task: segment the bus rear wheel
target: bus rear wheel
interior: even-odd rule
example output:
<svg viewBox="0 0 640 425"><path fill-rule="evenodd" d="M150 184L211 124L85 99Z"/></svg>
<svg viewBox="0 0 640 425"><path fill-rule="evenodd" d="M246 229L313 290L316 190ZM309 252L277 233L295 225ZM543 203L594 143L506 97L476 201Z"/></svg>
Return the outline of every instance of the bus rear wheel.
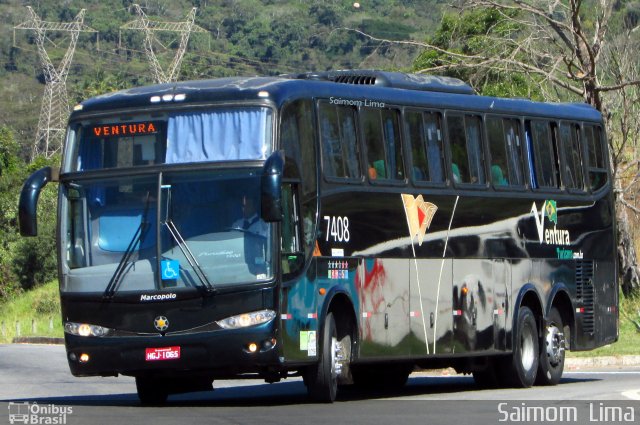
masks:
<svg viewBox="0 0 640 425"><path fill-rule="evenodd" d="M540 356L539 367L536 380L536 384L541 385L557 385L561 379L564 367L565 355L565 342L563 321L559 311L556 307L552 307L549 313L543 333L540 346Z"/></svg>
<svg viewBox="0 0 640 425"><path fill-rule="evenodd" d="M535 383L539 361L539 348L537 327L535 317L530 308L523 306L519 309L516 325L514 330L515 334L513 350L512 354L507 357L508 361L506 368L500 370L500 381L508 385L521 388L531 387Z"/></svg>
<svg viewBox="0 0 640 425"><path fill-rule="evenodd" d="M342 341L338 340L336 325L333 313L329 312L326 316L323 328L322 337L320 341L321 347L319 354L319 361L315 365L308 367L305 373L304 380L309 396L312 400L317 402L332 403L336 398L338 383L338 378L343 372L344 362L351 357L345 354L345 350L350 348L343 347Z"/></svg>
<svg viewBox="0 0 640 425"><path fill-rule="evenodd" d="M136 377L136 385L138 397L143 405L161 405L165 403L169 394L162 384L158 379L147 377L140 377Z"/></svg>

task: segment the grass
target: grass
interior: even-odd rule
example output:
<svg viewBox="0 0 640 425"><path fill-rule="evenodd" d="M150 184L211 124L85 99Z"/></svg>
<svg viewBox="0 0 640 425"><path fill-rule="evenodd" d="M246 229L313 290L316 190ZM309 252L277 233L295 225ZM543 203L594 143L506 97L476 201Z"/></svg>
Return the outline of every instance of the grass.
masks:
<svg viewBox="0 0 640 425"><path fill-rule="evenodd" d="M601 347L591 351L579 352L567 352L568 357L584 357L607 356L640 355L640 295L633 298L624 298L621 294L620 301L619 338L617 342L612 344Z"/></svg>
<svg viewBox="0 0 640 425"><path fill-rule="evenodd" d="M0 305L0 343L10 343L17 335L16 322L20 323L20 336L32 336L63 337L63 331L60 310L58 283L54 281L30 291L21 294L9 301ZM620 309L620 336L617 342L591 351L581 352L568 352L568 356L578 357L640 355L640 297L629 299L621 296ZM35 332L31 327L35 325Z"/></svg>
<svg viewBox="0 0 640 425"><path fill-rule="evenodd" d="M30 291L25 292L0 305L0 343L9 343L18 335L16 323L19 323L20 336L30 336L63 337L63 332L58 287L58 282L54 281Z"/></svg>

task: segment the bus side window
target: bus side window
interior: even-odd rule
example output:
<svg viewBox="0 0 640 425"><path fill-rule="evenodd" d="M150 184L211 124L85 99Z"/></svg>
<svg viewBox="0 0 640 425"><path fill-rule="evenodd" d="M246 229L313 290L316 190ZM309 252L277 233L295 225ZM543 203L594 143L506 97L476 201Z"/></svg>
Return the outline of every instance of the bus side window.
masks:
<svg viewBox="0 0 640 425"><path fill-rule="evenodd" d="M413 173L413 178L418 181L428 181L436 183L442 183L445 181L444 172L444 159L442 141L441 114L436 112L407 112L405 115L405 120L407 124L409 141L411 149Z"/></svg>
<svg viewBox="0 0 640 425"><path fill-rule="evenodd" d="M557 188L559 184L557 180L556 157L555 150L553 146L554 141L552 137L551 126L548 121L530 121L532 142L534 154L533 160L535 167L535 175L537 182L537 187L544 188Z"/></svg>
<svg viewBox="0 0 640 425"><path fill-rule="evenodd" d="M523 141L520 129L520 121L513 119L505 119L503 122L506 135L507 146L506 144L508 162L509 178L509 184L514 185L522 186L525 184L523 158Z"/></svg>
<svg viewBox="0 0 640 425"><path fill-rule="evenodd" d="M522 150L523 144L518 120L512 119L493 117L488 117L486 120L487 131L491 156L491 178L494 186L512 185L517 186L524 186Z"/></svg>
<svg viewBox="0 0 640 425"><path fill-rule="evenodd" d="M454 183L463 183L469 181L469 175L467 165L466 138L464 130L464 119L462 116L452 115L447 116L447 122L448 136L450 145L452 160L451 169L452 167L453 179Z"/></svg>
<svg viewBox="0 0 640 425"><path fill-rule="evenodd" d="M481 118L477 116L466 116L465 120L466 126L467 146L468 152L469 168L471 180L471 183L484 184L486 181L485 176L483 147L482 143Z"/></svg>
<svg viewBox="0 0 640 425"><path fill-rule="evenodd" d="M602 137L602 131L599 126L585 125L584 127L585 141L587 146L588 158L588 165L589 187L594 191L599 189L605 185L607 181L607 173L604 152L604 147Z"/></svg>
<svg viewBox="0 0 640 425"><path fill-rule="evenodd" d="M385 110L369 108L363 108L361 111L363 126L363 132L367 155L368 173L371 180L381 179L396 180L404 178L402 154L398 118L398 113L394 110Z"/></svg>
<svg viewBox="0 0 640 425"><path fill-rule="evenodd" d="M476 116L470 116L450 115L447 117L448 133L452 156L452 170L454 182L478 184L485 184L484 158L481 134L481 119Z"/></svg>
<svg viewBox="0 0 640 425"><path fill-rule="evenodd" d="M411 174L413 179L417 181L428 181L430 178L427 162L427 154L423 142L422 136L426 133L423 122L422 116L421 112L407 111L404 116L407 129L407 136L411 151L411 162L412 170Z"/></svg>
<svg viewBox="0 0 640 425"><path fill-rule="evenodd" d="M299 196L304 238L304 249L307 256L311 255L315 245L315 223L314 219L316 208L317 186L317 174L315 144L314 114L312 101L306 99L294 101L282 108L282 122L280 128L281 147L285 152L285 164L284 177L291 180L302 180L299 186Z"/></svg>
<svg viewBox="0 0 640 425"><path fill-rule="evenodd" d="M433 182L443 183L445 181L444 174L444 150L442 144L441 114L432 112L432 113L424 113L425 128L424 126L426 143L427 159L429 167L430 180Z"/></svg>
<svg viewBox="0 0 640 425"><path fill-rule="evenodd" d="M563 155L562 161L565 181L565 186L569 189L575 189L584 190L582 167L582 162L580 153L579 132L579 128L576 124L562 123L559 130L560 136L560 142Z"/></svg>
<svg viewBox="0 0 640 425"><path fill-rule="evenodd" d="M509 175L505 173L508 169L507 164L507 155L505 145L505 135L508 143L510 142L510 135L505 133L503 129L503 120L495 117L487 117L486 123L491 159L491 165L490 169L491 173L491 180L494 186L504 186L509 184Z"/></svg>
<svg viewBox="0 0 640 425"><path fill-rule="evenodd" d="M359 157L357 149L357 143L355 119L355 109L351 107L337 106L324 102L320 104L320 126L324 174L330 177L350 178L353 179L360 177L360 168Z"/></svg>

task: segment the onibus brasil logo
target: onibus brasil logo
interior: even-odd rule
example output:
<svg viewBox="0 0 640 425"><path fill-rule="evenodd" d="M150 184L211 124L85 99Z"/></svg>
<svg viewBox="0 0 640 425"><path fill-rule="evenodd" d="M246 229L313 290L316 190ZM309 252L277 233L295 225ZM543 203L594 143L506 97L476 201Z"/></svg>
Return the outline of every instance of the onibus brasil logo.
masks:
<svg viewBox="0 0 640 425"><path fill-rule="evenodd" d="M10 424L22 423L25 424L67 424L67 415L73 414L73 407L69 406L57 406L52 404L44 405L38 405L37 403L21 402L9 402L8 408L9 412L9 420Z"/></svg>

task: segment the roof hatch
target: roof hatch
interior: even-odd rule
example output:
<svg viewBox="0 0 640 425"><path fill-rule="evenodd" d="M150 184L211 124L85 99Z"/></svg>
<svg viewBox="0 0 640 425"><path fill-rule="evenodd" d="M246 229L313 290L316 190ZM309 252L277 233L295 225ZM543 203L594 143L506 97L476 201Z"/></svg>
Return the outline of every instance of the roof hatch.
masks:
<svg viewBox="0 0 640 425"><path fill-rule="evenodd" d="M335 70L337 71L312 72L297 74L288 74L281 76L285 78L323 81L346 84L357 85L364 85L424 91L442 92L473 95L475 92L471 86L459 79L448 77L419 74L412 74L374 70Z"/></svg>

